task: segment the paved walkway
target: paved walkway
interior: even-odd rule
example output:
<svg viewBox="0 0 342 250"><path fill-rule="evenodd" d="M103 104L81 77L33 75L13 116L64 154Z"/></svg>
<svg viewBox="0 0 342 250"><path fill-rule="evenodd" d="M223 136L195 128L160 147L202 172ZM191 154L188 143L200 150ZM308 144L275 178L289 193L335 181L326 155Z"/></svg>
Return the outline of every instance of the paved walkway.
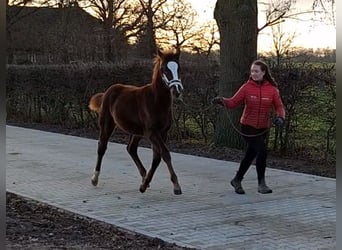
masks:
<svg viewBox="0 0 342 250"><path fill-rule="evenodd" d="M327 178L272 169L267 169L267 182L273 189L273 193L264 195L257 193L256 174L253 165L243 182L246 195L235 194L229 182L237 169L238 163L172 153L173 164L183 191L182 195L175 196L166 166L163 161L156 172L149 189L143 194L139 193L140 177L136 167L126 151L126 145L110 143L103 164L98 186L93 188L90 180L96 159L97 141L88 139L10 126L6 126L7 165L7 190L40 201L134 231L155 237L184 246L207 250L248 249L273 249L336 249L336 180ZM143 162L149 167L152 155L150 149L140 148L139 153Z"/></svg>

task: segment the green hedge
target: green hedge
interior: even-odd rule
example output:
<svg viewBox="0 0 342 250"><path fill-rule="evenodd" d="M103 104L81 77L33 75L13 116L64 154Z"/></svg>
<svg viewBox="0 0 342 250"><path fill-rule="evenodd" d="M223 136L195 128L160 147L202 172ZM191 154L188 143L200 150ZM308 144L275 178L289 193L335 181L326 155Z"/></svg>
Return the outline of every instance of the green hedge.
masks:
<svg viewBox="0 0 342 250"><path fill-rule="evenodd" d="M145 61L122 64L86 64L30 66L7 65L7 74L6 96L7 100L7 119L11 121L56 124L70 128L96 128L97 124L96 114L90 112L87 106L89 99L94 93L101 92L114 83L132 84L139 86L150 82L152 73L152 62ZM281 150L288 153L298 152L314 154L326 159L335 158L336 148L336 78L334 65L328 65L292 64L288 64L272 69L273 75L278 82L280 91L287 111L287 119L285 128L281 132L272 130L269 139L269 149L276 151ZM174 121L170 136L174 140L206 143L210 144L213 137L217 107L210 107L210 99L217 95L218 83L218 65L200 64L183 64L181 73L184 87L183 101L174 101Z"/></svg>

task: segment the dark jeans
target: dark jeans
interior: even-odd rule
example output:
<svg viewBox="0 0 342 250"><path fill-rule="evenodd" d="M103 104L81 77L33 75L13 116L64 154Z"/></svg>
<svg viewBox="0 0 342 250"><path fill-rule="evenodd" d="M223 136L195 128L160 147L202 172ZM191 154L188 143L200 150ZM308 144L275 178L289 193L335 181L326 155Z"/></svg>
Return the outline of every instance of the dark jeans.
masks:
<svg viewBox="0 0 342 250"><path fill-rule="evenodd" d="M254 128L250 126L245 125L241 125L241 133L248 135L258 135L256 136L243 136L247 143L247 147L245 155L240 164L240 166L236 174L236 178L241 181L252 163L256 157L256 168L258 180L259 184L265 177L266 164L267 154L266 139L267 131L266 133L267 128L259 129Z"/></svg>

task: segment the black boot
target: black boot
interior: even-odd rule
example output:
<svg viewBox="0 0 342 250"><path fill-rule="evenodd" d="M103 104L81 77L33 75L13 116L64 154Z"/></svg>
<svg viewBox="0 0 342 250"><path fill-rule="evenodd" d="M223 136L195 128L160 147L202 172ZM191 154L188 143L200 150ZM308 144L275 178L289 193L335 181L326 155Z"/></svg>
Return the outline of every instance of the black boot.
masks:
<svg viewBox="0 0 342 250"><path fill-rule="evenodd" d="M266 185L265 180L266 179L261 179L259 182L258 188L258 192L263 194L272 193L272 189L271 189Z"/></svg>
<svg viewBox="0 0 342 250"><path fill-rule="evenodd" d="M235 192L238 194L245 194L244 188L243 190L241 183L241 180L240 180L235 177L235 178L230 181L232 182L230 182L233 187L235 188Z"/></svg>

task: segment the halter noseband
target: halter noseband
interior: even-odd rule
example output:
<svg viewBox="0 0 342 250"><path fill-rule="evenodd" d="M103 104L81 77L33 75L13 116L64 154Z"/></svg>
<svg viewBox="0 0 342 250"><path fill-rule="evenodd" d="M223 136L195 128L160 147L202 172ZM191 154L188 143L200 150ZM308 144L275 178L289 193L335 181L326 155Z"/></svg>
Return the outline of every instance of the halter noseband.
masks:
<svg viewBox="0 0 342 250"><path fill-rule="evenodd" d="M178 79L174 79L170 81L168 80L165 74L162 74L162 79L164 83L165 83L167 87L171 89L174 85L178 93L180 93L184 88L181 82L182 81Z"/></svg>

